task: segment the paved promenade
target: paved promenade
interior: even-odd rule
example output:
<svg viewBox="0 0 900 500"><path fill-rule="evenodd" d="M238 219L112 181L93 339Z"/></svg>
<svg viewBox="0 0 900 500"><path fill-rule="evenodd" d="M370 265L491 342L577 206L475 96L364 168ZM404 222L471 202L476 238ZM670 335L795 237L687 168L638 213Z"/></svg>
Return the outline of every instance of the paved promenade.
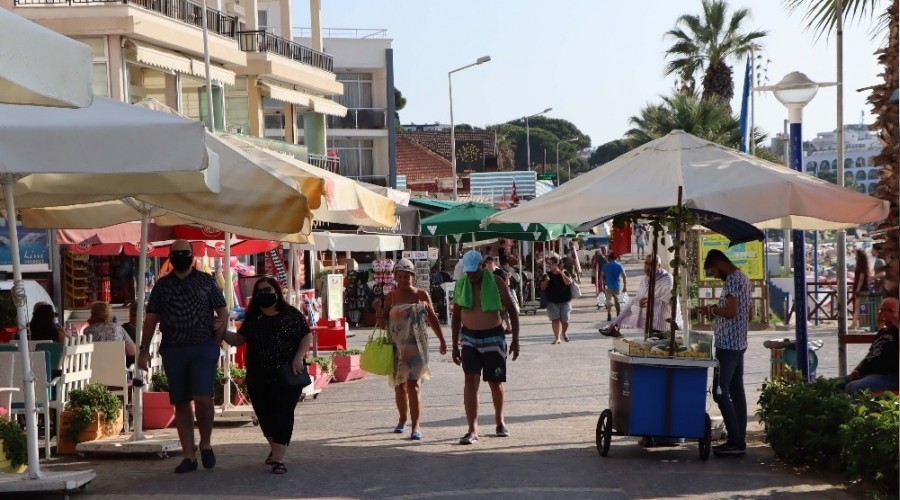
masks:
<svg viewBox="0 0 900 500"><path fill-rule="evenodd" d="M508 438L493 437L493 412L486 383L481 388L480 441L470 447L456 444L466 429L462 400L463 373L447 356L441 357L432 343L432 379L424 385L423 441L415 442L391 432L397 420L392 393L383 377L371 376L366 380L329 385L319 398L298 404L294 441L288 453L288 474L276 477L263 462L268 452L258 428L245 421L219 422L213 436L219 465L213 470L181 475L171 473L179 458L96 456L53 459L48 470L95 469L97 478L88 490L73 497L86 499L169 498L227 499L268 498L345 498L352 499L465 498L519 499L556 498L852 498L839 486L811 473L798 473L777 463L762 439L754 415L759 387L769 372L769 351L762 347L763 340L791 336L792 332L751 332L745 379L751 411L751 434L746 457L699 459L695 441L675 448L646 449L637 445L637 438L614 437L608 456L601 459L595 448L595 428L600 411L608 406L609 339L597 334L599 315L591 296L577 300L568 344L550 345L552 336L544 313L522 319L521 357L510 365L505 419L512 435ZM820 353L819 375L837 375L835 328L812 329L810 336L827 341ZM851 346L849 358L852 365L863 355L866 346ZM361 347L369 331L359 329L350 347ZM708 397L710 415L719 412ZM443 330L449 343L449 326Z"/></svg>

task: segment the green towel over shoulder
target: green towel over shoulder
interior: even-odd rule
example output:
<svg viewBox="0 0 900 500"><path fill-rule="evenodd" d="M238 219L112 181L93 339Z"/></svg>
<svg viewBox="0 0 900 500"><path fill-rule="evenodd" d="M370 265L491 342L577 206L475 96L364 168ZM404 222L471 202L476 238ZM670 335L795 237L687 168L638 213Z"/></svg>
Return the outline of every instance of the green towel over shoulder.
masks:
<svg viewBox="0 0 900 500"><path fill-rule="evenodd" d="M481 292L480 296L481 300L481 310L485 312L496 312L500 311L502 306L499 289L494 274L486 270L482 269ZM468 275L464 274L456 283L454 290L454 302L459 305L462 309L471 310L474 304L474 299L473 284L468 280Z"/></svg>

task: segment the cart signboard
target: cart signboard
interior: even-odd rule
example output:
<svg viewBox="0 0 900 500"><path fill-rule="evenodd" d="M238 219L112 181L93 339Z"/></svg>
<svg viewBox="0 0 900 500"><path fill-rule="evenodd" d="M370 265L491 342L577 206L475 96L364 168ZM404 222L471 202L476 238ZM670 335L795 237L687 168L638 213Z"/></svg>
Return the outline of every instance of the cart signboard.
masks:
<svg viewBox="0 0 900 500"><path fill-rule="evenodd" d="M433 262L438 260L439 256L439 249L435 247L428 247L427 253L428 257L428 260Z"/></svg>
<svg viewBox="0 0 900 500"><path fill-rule="evenodd" d="M325 298L326 297L327 308L326 312L329 319L336 319L344 316L343 306L344 286L343 287L344 276L340 274L327 274Z"/></svg>
<svg viewBox="0 0 900 500"><path fill-rule="evenodd" d="M428 260L428 251L402 251L402 258L415 261L416 260Z"/></svg>
<svg viewBox="0 0 900 500"><path fill-rule="evenodd" d="M729 247L729 240L725 237L716 233L706 232L699 235L700 281L715 281L714 277L706 273L702 266L703 260L710 250L715 249L722 251L750 280L761 280L765 279L764 259L765 255L763 251L762 242L756 241L739 244Z"/></svg>

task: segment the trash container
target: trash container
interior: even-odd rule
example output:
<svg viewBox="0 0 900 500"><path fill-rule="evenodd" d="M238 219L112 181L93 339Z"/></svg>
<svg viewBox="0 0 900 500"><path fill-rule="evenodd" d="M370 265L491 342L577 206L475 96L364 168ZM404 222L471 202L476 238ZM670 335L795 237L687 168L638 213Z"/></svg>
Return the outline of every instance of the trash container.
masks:
<svg viewBox="0 0 900 500"><path fill-rule="evenodd" d="M782 339L768 340L764 342L764 347L770 349L770 380L774 381L782 377L785 371L785 364L789 370L797 370L796 341L793 339ZM814 350L811 346L808 352L809 373L811 377L815 379L818 360Z"/></svg>
<svg viewBox="0 0 900 500"><path fill-rule="evenodd" d="M882 298L881 295L867 292L860 292L858 299L858 307L860 307L859 322L859 327L873 332L877 330L878 325L877 320L877 311Z"/></svg>

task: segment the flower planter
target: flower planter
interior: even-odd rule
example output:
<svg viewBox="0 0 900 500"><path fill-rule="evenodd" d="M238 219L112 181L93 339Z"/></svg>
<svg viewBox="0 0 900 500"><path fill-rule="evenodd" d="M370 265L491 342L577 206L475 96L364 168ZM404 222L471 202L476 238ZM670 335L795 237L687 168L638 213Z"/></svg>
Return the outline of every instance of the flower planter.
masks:
<svg viewBox="0 0 900 500"><path fill-rule="evenodd" d="M332 358L335 364L335 369L334 378L336 382L343 382L351 380L364 379L368 373L360 368L360 361L361 355L353 354L354 355L333 356Z"/></svg>
<svg viewBox="0 0 900 500"><path fill-rule="evenodd" d="M332 373L322 372L319 363L310 363L308 366L308 370L310 375L313 380L315 388L320 390L327 386L330 382L332 377Z"/></svg>
<svg viewBox="0 0 900 500"><path fill-rule="evenodd" d="M162 429L171 426L175 419L175 407L170 402L168 392L145 392L143 395L143 429Z"/></svg>
<svg viewBox="0 0 900 500"><path fill-rule="evenodd" d="M61 423L58 435L57 454L77 454L76 445L82 442L98 440L103 438L117 436L121 431L123 426L124 416L123 410L119 410L118 416L114 421L110 422L103 419L99 413L94 414L92 423L79 433L75 442L70 441L66 436L69 427L68 422L68 418L71 413L70 411L64 411L61 416Z"/></svg>
<svg viewBox="0 0 900 500"><path fill-rule="evenodd" d="M17 474L23 472L27 469L27 465L23 464L18 467L13 467L8 457L7 458L3 449L3 439L0 439L0 472Z"/></svg>

